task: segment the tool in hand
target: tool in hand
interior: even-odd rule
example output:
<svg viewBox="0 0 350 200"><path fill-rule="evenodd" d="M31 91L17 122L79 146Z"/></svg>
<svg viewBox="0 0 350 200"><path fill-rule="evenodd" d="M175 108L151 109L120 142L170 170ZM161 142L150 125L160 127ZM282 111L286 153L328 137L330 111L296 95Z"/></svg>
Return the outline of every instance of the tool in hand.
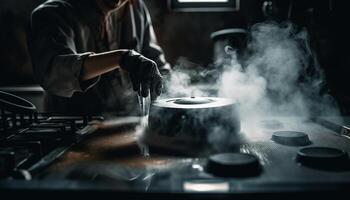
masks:
<svg viewBox="0 0 350 200"><path fill-rule="evenodd" d="M137 137L140 137L137 140L138 145L140 149L141 153L144 157L148 157L150 156L148 146L142 143L140 139L145 131L146 131L148 124L148 120L150 104L151 104L150 90L148 88L148 93L147 97L143 97L141 94L141 90L142 86L140 83L140 87L138 92L138 96L139 106L141 114L140 121L140 125L137 129L139 130L135 131L138 133Z"/></svg>

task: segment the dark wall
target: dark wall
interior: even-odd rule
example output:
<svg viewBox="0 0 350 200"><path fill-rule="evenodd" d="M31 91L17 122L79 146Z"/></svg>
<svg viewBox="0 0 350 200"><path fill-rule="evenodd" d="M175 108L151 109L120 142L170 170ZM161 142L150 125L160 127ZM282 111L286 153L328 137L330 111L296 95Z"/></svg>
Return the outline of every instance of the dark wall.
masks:
<svg viewBox="0 0 350 200"><path fill-rule="evenodd" d="M26 32L29 27L29 18L31 11L42 1L38 0L23 1L19 0L2 0L0 8L0 27L1 25L0 34L0 85L3 85L27 83L33 82L32 77L32 72L30 60L27 50L26 36Z"/></svg>
<svg viewBox="0 0 350 200"><path fill-rule="evenodd" d="M178 57L183 56L194 62L206 65L211 61L212 55L212 47L213 45L210 36L212 32L227 28L247 28L252 23L262 17L261 16L260 1L246 0L241 1L241 10L238 12L175 12L168 10L166 0L148 0L147 3L151 11L153 21L158 37L158 39L166 54L166 56L169 62L174 63Z"/></svg>

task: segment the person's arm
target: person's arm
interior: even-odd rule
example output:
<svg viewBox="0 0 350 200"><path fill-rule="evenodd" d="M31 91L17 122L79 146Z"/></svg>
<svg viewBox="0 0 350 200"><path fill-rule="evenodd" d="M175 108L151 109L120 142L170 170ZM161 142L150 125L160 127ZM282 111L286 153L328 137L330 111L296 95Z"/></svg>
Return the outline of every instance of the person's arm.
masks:
<svg viewBox="0 0 350 200"><path fill-rule="evenodd" d="M149 89L153 99L160 95L162 87L162 78L160 73L155 62L143 56L135 51L131 50L121 49L122 50L117 50L96 54L91 55L85 59L82 69L81 76L81 80L88 80L92 79L117 68L121 68L129 73L133 86L134 91L140 92L140 95L147 97Z"/></svg>
<svg viewBox="0 0 350 200"><path fill-rule="evenodd" d="M126 53L129 50L113 50L115 51L111 51L97 54L92 54L86 58L85 58L82 71L80 77L82 81L92 79L97 77L103 74L113 70L120 67L120 62L122 55Z"/></svg>
<svg viewBox="0 0 350 200"><path fill-rule="evenodd" d="M75 16L68 16L75 10L61 10L67 8L49 4L35 10L32 15L32 38L30 49L35 77L39 84L48 92L55 95L65 97L70 97L76 92L83 92L92 87L99 80L99 76L110 71L120 67L129 73L135 91L139 91L145 98L148 94L149 89L153 97L158 96L162 85L162 78L155 62L132 50L118 50L95 54L93 52L77 53L75 45L74 36L75 32L73 31L75 26L71 20Z"/></svg>

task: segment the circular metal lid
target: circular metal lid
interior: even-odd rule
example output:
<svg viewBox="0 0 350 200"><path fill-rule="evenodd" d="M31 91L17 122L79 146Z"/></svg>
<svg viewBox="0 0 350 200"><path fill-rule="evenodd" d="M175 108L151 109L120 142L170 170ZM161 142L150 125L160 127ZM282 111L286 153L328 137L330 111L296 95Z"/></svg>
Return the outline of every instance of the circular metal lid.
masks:
<svg viewBox="0 0 350 200"><path fill-rule="evenodd" d="M234 101L230 99L213 97L180 97L182 98L161 99L156 101L151 105L158 107L186 109L209 108L227 106L235 104L235 101Z"/></svg>
<svg viewBox="0 0 350 200"><path fill-rule="evenodd" d="M284 124L277 120L261 120L260 123L262 127L269 129L275 129L275 130L283 128Z"/></svg>
<svg viewBox="0 0 350 200"><path fill-rule="evenodd" d="M209 157L207 162L206 171L216 176L228 177L241 176L251 176L258 175L260 171L260 165L258 160L255 156L251 154L239 153L224 153L220 154L216 154Z"/></svg>
<svg viewBox="0 0 350 200"><path fill-rule="evenodd" d="M303 146L311 144L311 142L307 134L302 132L292 131L277 131L273 133L271 140L275 141L277 143L286 145L297 146Z"/></svg>
<svg viewBox="0 0 350 200"><path fill-rule="evenodd" d="M349 164L348 154L344 151L339 149L327 147L307 147L299 150L297 154L297 161L306 166L315 167L313 168L335 169L340 169Z"/></svg>
<svg viewBox="0 0 350 200"><path fill-rule="evenodd" d="M299 155L303 157L305 157L317 159L330 159L342 157L346 154L344 151L335 148L323 147L311 147L307 148L304 148L299 151L298 154Z"/></svg>
<svg viewBox="0 0 350 200"><path fill-rule="evenodd" d="M221 30L211 33L210 38L213 40L217 40L224 37L233 36L237 36L241 35L246 36L248 32L246 29L238 28L231 28L229 29L225 29Z"/></svg>

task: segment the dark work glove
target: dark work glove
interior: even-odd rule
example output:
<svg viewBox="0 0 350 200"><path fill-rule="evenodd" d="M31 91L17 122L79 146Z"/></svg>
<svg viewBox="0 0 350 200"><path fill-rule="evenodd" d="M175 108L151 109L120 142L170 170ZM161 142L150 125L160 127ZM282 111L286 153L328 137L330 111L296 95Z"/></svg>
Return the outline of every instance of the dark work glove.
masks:
<svg viewBox="0 0 350 200"><path fill-rule="evenodd" d="M155 98L161 94L162 86L162 77L159 71L155 62L145 57L133 50L129 50L121 56L120 64L121 68L125 70L129 73L133 86L134 91L138 92L144 97L148 97L148 91L150 90L151 97L154 101ZM141 92L140 90L141 87Z"/></svg>

